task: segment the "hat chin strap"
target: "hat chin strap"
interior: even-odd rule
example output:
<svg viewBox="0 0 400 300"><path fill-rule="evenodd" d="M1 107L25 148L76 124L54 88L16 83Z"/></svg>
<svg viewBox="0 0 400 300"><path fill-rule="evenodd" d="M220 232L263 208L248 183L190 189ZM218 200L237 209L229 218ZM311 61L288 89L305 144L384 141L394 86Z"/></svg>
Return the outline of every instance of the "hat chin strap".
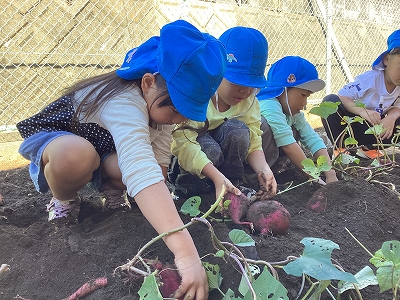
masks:
<svg viewBox="0 0 400 300"><path fill-rule="evenodd" d="M286 101L289 112L291 117L293 116L292 113L288 100L287 87L284 87Z"/></svg>

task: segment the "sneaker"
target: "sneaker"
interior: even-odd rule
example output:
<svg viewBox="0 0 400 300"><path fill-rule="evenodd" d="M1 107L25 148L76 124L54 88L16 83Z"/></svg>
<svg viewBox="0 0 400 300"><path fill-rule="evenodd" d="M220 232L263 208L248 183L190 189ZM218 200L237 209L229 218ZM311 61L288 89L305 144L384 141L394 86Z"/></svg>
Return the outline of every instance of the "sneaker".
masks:
<svg viewBox="0 0 400 300"><path fill-rule="evenodd" d="M362 158L369 159L376 159L384 156L384 152L380 150L376 149L368 150L364 150L360 148L357 151L356 155Z"/></svg>
<svg viewBox="0 0 400 300"><path fill-rule="evenodd" d="M48 217L48 221L49 221L62 218L68 218L72 221L76 223L78 223L78 219L80 208L80 204L81 200L79 196L76 196L74 199L70 200L62 201L57 199L53 197L50 202L50 203L46 205L47 209L45 210L49 213Z"/></svg>
<svg viewBox="0 0 400 300"><path fill-rule="evenodd" d="M131 210L132 209L126 190L105 190L101 192L100 193L100 201L103 209L112 210L118 209L120 208L127 209Z"/></svg>

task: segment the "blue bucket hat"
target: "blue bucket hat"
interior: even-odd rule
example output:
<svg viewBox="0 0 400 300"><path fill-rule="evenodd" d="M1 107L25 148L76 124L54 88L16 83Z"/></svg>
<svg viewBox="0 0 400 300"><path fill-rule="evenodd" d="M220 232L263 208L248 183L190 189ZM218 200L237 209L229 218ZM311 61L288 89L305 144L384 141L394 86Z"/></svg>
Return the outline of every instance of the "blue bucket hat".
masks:
<svg viewBox="0 0 400 300"><path fill-rule="evenodd" d="M388 49L378 56L378 58L373 62L372 67L384 67L382 63L381 65L382 60L386 54L387 54L392 50L395 48L396 48L400 47L400 29L399 29L390 34L387 40Z"/></svg>
<svg viewBox="0 0 400 300"><path fill-rule="evenodd" d="M159 72L163 76L167 83L168 90L172 101L176 109L184 116L189 119L202 122L206 120L206 114L209 101L216 91L222 81L226 67L226 54L224 45L214 37L206 33L202 33L195 27L189 23L183 20L179 20L164 26L161 30L160 38L161 38L157 56L157 64Z"/></svg>
<svg viewBox="0 0 400 300"><path fill-rule="evenodd" d="M268 43L264 35L259 31L253 28L243 27L239 26L228 29L220 36L219 40L223 43L226 48L227 58L227 65L224 78L230 82L239 85L249 87L262 88L266 86L265 70L268 56Z"/></svg>
<svg viewBox="0 0 400 300"><path fill-rule="evenodd" d="M283 93L285 87L295 87L304 89L313 92L317 92L321 90L325 87L325 82L318 78L318 73L314 65L307 60L298 56L285 56L270 66L267 76L267 86L256 95L259 100L275 98Z"/></svg>
<svg viewBox="0 0 400 300"><path fill-rule="evenodd" d="M170 97L175 107L181 115L189 119L202 122L206 120L206 114L209 100L216 91L222 80L226 67L226 53L223 44L214 37L206 33L202 33L194 26L183 20L177 20L162 27L160 31L160 37L152 37L140 46L129 51L126 56L124 62L116 72L118 76L127 80L132 80L140 78L146 73L152 73L159 72L165 79Z"/></svg>

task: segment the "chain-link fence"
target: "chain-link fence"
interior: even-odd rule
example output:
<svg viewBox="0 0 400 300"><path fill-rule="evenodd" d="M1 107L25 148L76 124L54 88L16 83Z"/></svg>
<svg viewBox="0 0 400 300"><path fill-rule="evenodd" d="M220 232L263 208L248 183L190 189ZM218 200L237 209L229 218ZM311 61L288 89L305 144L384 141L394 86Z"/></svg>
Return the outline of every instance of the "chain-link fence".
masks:
<svg viewBox="0 0 400 300"><path fill-rule="evenodd" d="M312 96L309 102L316 103L327 93L336 91L355 76L369 69L372 62L386 47L386 39L393 30L400 28L400 6L398 0L224 0L134 0L26 0L0 1L0 81L0 142L19 140L19 134L15 130L15 123L37 112L60 95L62 89L80 79L115 69L120 65L127 51L152 36L159 34L159 30L164 24L179 19L185 19L201 30L217 37L229 27L241 25L256 28L265 34L269 43L268 71L269 65L285 55L300 55L314 63L317 67L321 78L327 81L327 89Z"/></svg>

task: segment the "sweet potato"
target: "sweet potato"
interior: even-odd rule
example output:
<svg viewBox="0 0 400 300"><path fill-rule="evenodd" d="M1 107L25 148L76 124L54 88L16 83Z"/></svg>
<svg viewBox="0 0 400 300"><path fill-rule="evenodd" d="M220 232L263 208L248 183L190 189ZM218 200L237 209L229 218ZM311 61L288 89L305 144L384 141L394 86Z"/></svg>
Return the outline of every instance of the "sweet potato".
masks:
<svg viewBox="0 0 400 300"><path fill-rule="evenodd" d="M242 194L238 196L232 193L228 192L224 197L224 201L229 200L231 201L228 207L228 211L227 212L229 216L235 224L245 225L249 225L252 229L254 225L250 222L245 222L240 220L245 216L250 205L250 200L243 192Z"/></svg>
<svg viewBox="0 0 400 300"><path fill-rule="evenodd" d="M325 211L327 206L327 199L324 187L321 187L315 192L314 193L309 200L306 206L309 209L312 211L320 213Z"/></svg>
<svg viewBox="0 0 400 300"><path fill-rule="evenodd" d="M181 283L181 277L178 271L171 266L172 267L164 266L158 275L158 276L160 280L160 284L159 288L161 293L163 297L170 297L179 287Z"/></svg>
<svg viewBox="0 0 400 300"><path fill-rule="evenodd" d="M179 287L181 283L181 277L178 271L174 265L166 265L162 264L159 260L146 260L147 263L150 263L150 267L155 270L155 269L159 270L156 276L158 280L160 293L165 298L170 297ZM178 299L184 299L183 298Z"/></svg>
<svg viewBox="0 0 400 300"><path fill-rule="evenodd" d="M282 235L286 233L289 227L290 223L290 213L286 210L282 204L277 201L273 200L266 201L257 201L251 204L247 212L246 219L254 225L254 229L264 235L270 234L275 235Z"/></svg>
<svg viewBox="0 0 400 300"><path fill-rule="evenodd" d="M89 281L84 284L75 292L67 298L65 299L68 300L77 300L82 298L90 294L96 290L106 286L107 284L107 278L105 277L101 277Z"/></svg>

